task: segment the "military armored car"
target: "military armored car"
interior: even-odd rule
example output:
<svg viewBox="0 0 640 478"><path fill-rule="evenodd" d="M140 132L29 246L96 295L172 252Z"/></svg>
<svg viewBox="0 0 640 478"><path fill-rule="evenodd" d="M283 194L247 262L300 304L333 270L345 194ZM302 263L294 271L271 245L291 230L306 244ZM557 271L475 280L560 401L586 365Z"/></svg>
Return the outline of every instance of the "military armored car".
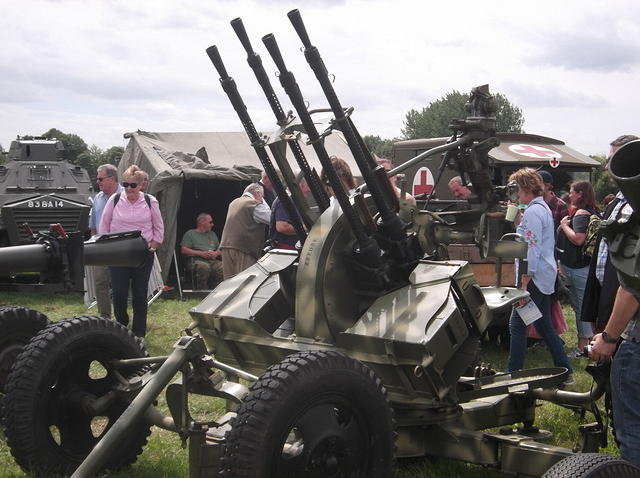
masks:
<svg viewBox="0 0 640 478"><path fill-rule="evenodd" d="M59 223L68 231L85 231L88 226L88 217L91 206L92 187L90 178L86 170L63 159L64 145L60 140L43 138L23 139L19 137L11 143L6 162L0 166L0 246L25 244L29 242L29 235L22 225L27 222L34 231L49 229L49 224Z"/></svg>

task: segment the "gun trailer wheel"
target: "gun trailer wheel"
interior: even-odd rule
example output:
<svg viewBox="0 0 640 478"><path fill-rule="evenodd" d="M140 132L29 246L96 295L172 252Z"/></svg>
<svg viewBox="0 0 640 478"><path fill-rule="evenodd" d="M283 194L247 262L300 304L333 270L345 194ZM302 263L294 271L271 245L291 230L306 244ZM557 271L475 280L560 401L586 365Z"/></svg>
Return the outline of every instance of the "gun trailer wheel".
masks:
<svg viewBox="0 0 640 478"><path fill-rule="evenodd" d="M551 467L541 478L640 478L640 468L620 458L602 454L594 453L577 453L577 454L566 457Z"/></svg>
<svg viewBox="0 0 640 478"><path fill-rule="evenodd" d="M43 314L35 310L26 307L14 306L4 306L0 308L0 340L0 393L5 392L6 383L12 365L24 347L32 337L49 324L48 318Z"/></svg>
<svg viewBox="0 0 640 478"><path fill-rule="evenodd" d="M129 330L114 321L93 317L74 317L49 325L31 340L18 357L8 379L5 401L6 411L6 437L11 452L19 466L28 472L47 475L68 474L79 465L127 407L129 403L111 392L119 382L111 362L116 359L145 357L145 349ZM151 426L141 421L113 452L106 468L118 468L134 462L146 443ZM98 411L92 411L87 403L96 404L99 397L103 399ZM118 369L124 377L134 374L136 369Z"/></svg>
<svg viewBox="0 0 640 478"><path fill-rule="evenodd" d="M237 415L227 436L223 464L223 476L237 478L292 477L319 478L358 477L367 478L386 477L390 475L395 451L395 420L387 394L380 379L366 366L360 362L337 352L314 351L294 354L277 364L273 365L251 386L249 395L239 407Z"/></svg>

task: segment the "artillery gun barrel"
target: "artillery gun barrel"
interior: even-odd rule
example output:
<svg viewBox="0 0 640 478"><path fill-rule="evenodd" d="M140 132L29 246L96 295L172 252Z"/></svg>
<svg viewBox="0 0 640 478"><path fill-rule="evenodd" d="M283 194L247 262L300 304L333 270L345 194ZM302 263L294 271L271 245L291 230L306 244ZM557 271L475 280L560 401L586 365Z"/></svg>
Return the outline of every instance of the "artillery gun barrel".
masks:
<svg viewBox="0 0 640 478"><path fill-rule="evenodd" d="M66 254L70 259L83 252L83 265L140 267L144 263L147 244L137 231L128 233L118 233L100 236L85 242L58 238L48 238L40 243L5 247L0 249L0 270L10 273L27 272L46 272L59 267L66 260L62 257Z"/></svg>
<svg viewBox="0 0 640 478"><path fill-rule="evenodd" d="M333 87L330 77L317 48L311 44L309 37L299 11L295 9L288 13L289 18L304 46L304 55L319 82L332 110L339 128L342 132L354 157L384 223L385 228L392 240L400 240L405 236L403 223L390 205L396 202L395 195L390 187L384 188L381 181L389 181L386 172L380 174L373 172L377 169L384 171L382 167L377 165L341 104Z"/></svg>
<svg viewBox="0 0 640 478"><path fill-rule="evenodd" d="M298 114L316 154L323 167L335 196L358 243L361 251L367 251L376 249L371 238L367 236L363 225L349 201L347 193L330 160L327 152L321 142L322 138L319 134L308 110L303 96L292 72L287 69L274 35L269 34L264 36L262 40L280 73L280 81ZM379 258L379 250L375 250L371 254L372 258L376 254Z"/></svg>
<svg viewBox="0 0 640 478"><path fill-rule="evenodd" d="M23 245L6 247L0 248L0 270L8 272L43 272L48 270L50 265L52 255L49 246L45 244L34 244L30 245Z"/></svg>
<svg viewBox="0 0 640 478"><path fill-rule="evenodd" d="M148 247L146 241L141 237L137 231L131 231L129 232L97 236L92 240L84 242L84 265L97 266L140 267L144 264Z"/></svg>
<svg viewBox="0 0 640 478"><path fill-rule="evenodd" d="M612 156L608 164L608 168L609 172L619 187L625 198L631 206L637 215L640 215L640 140L634 140L620 147Z"/></svg>
<svg viewBox="0 0 640 478"><path fill-rule="evenodd" d="M283 204L300 241L303 245L307 235L295 206L280 180L264 146L265 143L258 133L249 115L246 107L237 89L236 83L233 78L229 76L219 53L217 46L214 45L207 48L206 52L220 76L220 82L239 118L264 169L271 181L279 199Z"/></svg>
<svg viewBox="0 0 640 478"><path fill-rule="evenodd" d="M282 127L286 125L288 119L274 90L262 63L261 57L254 51L247 34L242 21L239 17L231 21L232 26L247 53L247 62L252 69L263 91L276 118L278 125ZM329 198L327 193L321 184L317 175L312 170L297 140L291 138L287 143L291 150L300 168L303 173L312 194L321 211L327 210L329 204Z"/></svg>

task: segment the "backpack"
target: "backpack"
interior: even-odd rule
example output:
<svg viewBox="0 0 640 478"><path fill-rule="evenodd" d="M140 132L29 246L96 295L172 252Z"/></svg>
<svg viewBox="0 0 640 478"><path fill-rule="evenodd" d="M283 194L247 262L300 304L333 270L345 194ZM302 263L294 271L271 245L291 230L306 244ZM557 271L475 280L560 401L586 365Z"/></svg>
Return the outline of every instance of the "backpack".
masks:
<svg viewBox="0 0 640 478"><path fill-rule="evenodd" d="M602 220L599 214L593 212L590 216L585 235L586 236L584 244L582 246L582 253L583 257L588 258L592 257L595 252L595 247L598 237L600 224Z"/></svg>
<svg viewBox="0 0 640 478"><path fill-rule="evenodd" d="M142 193L144 194L144 198L146 202L150 210L151 208L151 201L149 195L146 193ZM121 193L119 192L115 194L113 204L114 202L114 209L117 204L120 198Z"/></svg>

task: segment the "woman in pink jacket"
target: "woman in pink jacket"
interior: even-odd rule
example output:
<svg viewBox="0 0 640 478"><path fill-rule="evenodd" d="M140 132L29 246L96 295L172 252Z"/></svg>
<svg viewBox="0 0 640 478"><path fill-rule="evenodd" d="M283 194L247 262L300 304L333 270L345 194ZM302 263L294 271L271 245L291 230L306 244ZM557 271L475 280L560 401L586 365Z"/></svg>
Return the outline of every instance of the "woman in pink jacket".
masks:
<svg viewBox="0 0 640 478"><path fill-rule="evenodd" d="M164 236L164 227L157 200L152 196L141 191L144 180L144 172L135 165L128 168L123 175L124 194L115 194L110 197L104 209L99 228L100 234L136 230L140 230L148 245L147 257L142 267L109 267L111 278L113 296L114 314L117 321L125 326L129 324L129 317L127 312L128 296L129 289L131 285L133 314L132 332L139 337L144 337L146 332L147 306L147 292L149 279L154 260L154 254L158 246L162 243Z"/></svg>

